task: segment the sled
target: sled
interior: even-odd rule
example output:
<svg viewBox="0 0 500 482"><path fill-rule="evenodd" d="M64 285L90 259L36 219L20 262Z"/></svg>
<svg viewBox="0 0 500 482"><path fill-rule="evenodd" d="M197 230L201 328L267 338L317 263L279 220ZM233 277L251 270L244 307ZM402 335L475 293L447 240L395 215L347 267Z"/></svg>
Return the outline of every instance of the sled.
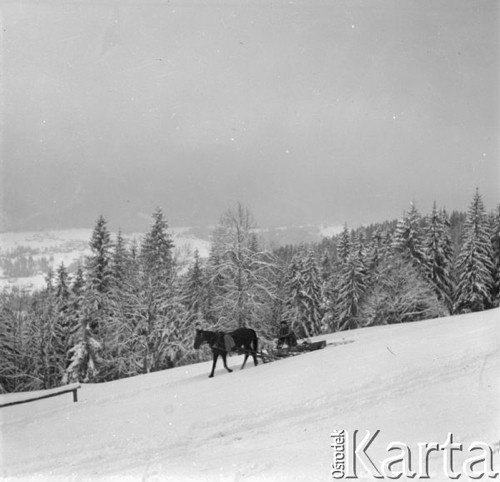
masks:
<svg viewBox="0 0 500 482"><path fill-rule="evenodd" d="M298 345L294 347L284 347L262 351L262 350L257 353L257 357L261 359L265 363L275 361L280 359L298 355L308 352L317 350L325 348L327 346L327 342L324 339L323 341L313 342L309 342L305 341Z"/></svg>
<svg viewBox="0 0 500 482"><path fill-rule="evenodd" d="M304 341L304 342L290 349L291 351L300 352L314 351L320 349L324 348L328 345L327 344L326 340L322 340L324 341L310 342Z"/></svg>

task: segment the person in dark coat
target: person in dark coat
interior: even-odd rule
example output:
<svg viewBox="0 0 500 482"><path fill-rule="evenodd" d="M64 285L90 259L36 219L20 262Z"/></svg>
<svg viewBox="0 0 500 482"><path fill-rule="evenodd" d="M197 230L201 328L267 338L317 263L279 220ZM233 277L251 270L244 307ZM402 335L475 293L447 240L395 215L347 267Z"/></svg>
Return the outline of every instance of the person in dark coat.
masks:
<svg viewBox="0 0 500 482"><path fill-rule="evenodd" d="M286 321L282 321L280 324L280 327L278 335L278 340L277 347L280 348L285 344L289 347L293 347L297 345L297 339L294 333L291 329Z"/></svg>

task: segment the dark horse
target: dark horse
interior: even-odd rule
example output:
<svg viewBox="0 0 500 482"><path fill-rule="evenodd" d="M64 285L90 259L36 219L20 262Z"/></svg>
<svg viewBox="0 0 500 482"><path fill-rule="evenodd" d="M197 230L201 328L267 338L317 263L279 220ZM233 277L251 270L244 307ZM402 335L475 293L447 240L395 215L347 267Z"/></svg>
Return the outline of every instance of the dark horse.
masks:
<svg viewBox="0 0 500 482"><path fill-rule="evenodd" d="M232 373L232 370L227 365L228 346L224 344L226 335L230 335L234 344L229 350L240 350L244 352L245 356L241 369L243 369L249 356L252 355L255 365L258 364L257 358L258 342L257 334L253 329L247 328L240 328L228 333L209 331L197 329L193 348L198 349L204 342L208 343L212 351L213 357L213 361L212 370L209 377L213 377L216 364L219 355L222 357L225 369Z"/></svg>

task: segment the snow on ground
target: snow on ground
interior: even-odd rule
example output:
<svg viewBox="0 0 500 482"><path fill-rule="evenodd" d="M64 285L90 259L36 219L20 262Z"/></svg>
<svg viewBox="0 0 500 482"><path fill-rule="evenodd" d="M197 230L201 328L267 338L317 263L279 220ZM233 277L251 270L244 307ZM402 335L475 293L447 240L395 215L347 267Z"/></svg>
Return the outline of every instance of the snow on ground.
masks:
<svg viewBox="0 0 500 482"><path fill-rule="evenodd" d="M388 441L401 441L416 449L418 442L444 442L449 431L467 449L472 441L483 441L495 448L495 469L499 471L500 425L500 309L485 312L402 325L369 328L325 336L330 342L353 341L256 367L250 362L244 370L227 373L220 364L213 379L207 379L211 363L202 363L104 384L84 384L79 393L79 403L73 403L70 394L0 409L2 442L0 465L7 480L27 479L40 480L236 480L331 480L332 453L330 435L334 429L382 431L369 450L375 464L388 457ZM446 480L441 467L442 455L430 453L432 480ZM238 368L242 357L230 357L230 366ZM0 403L11 395L0 396Z"/></svg>

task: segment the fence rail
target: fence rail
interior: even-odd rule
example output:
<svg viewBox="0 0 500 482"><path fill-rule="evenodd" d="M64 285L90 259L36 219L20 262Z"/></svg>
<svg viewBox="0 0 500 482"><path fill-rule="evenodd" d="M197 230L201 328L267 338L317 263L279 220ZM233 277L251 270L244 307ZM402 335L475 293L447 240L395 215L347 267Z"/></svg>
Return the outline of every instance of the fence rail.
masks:
<svg viewBox="0 0 500 482"><path fill-rule="evenodd" d="M72 392L73 394L73 403L78 401L77 391L81 386L73 384L49 390L43 393L37 392L33 392L32 396L29 395L29 392L25 392L22 397L15 400L2 402L2 398L0 395L0 408L34 401L56 396Z"/></svg>

